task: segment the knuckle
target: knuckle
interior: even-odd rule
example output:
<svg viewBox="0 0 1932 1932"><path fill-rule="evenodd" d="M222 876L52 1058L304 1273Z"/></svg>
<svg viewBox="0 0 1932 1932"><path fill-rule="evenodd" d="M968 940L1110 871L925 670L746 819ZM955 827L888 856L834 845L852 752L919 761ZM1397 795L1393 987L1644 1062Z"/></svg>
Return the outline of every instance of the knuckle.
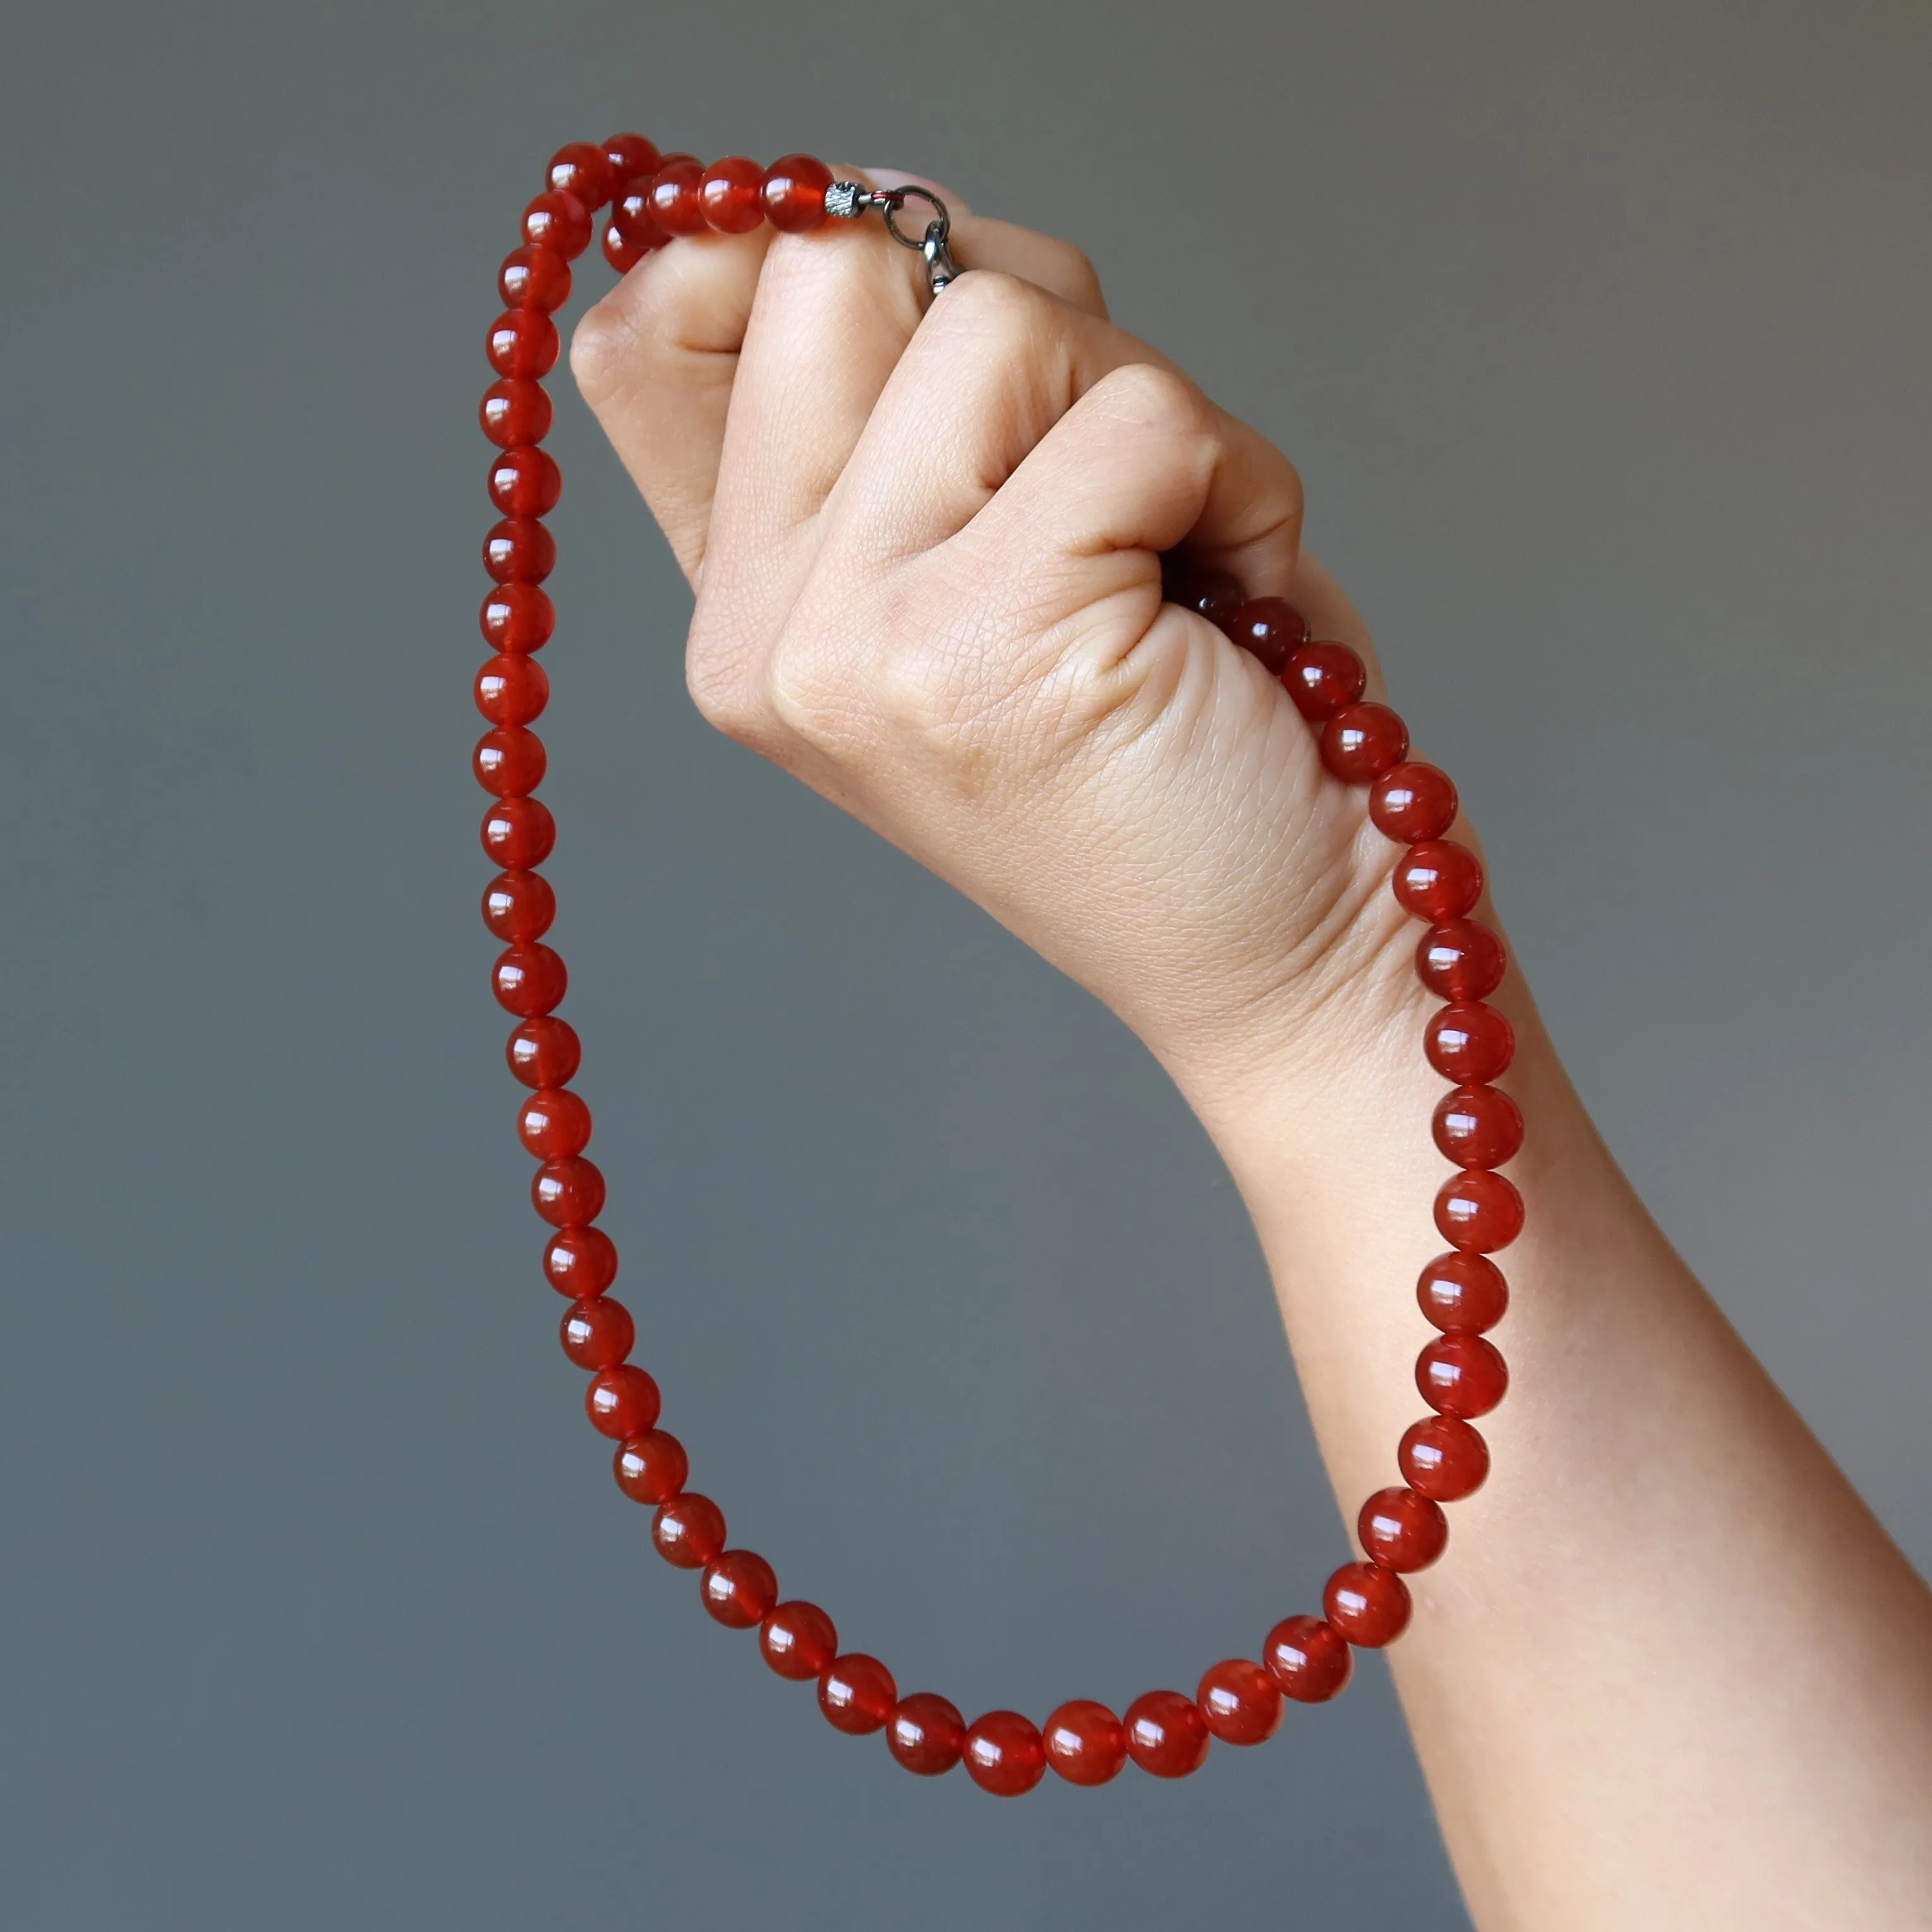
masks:
<svg viewBox="0 0 1932 1932"><path fill-rule="evenodd" d="M1214 409L1197 385L1177 370L1150 362L1131 362L1112 369L1089 392L1098 406L1132 422L1188 434L1210 434L1214 426Z"/></svg>
<svg viewBox="0 0 1932 1932"><path fill-rule="evenodd" d="M747 674L742 659L694 629L686 652L686 688L699 714L712 727L736 741L758 748L770 737L770 719L754 679Z"/></svg>
<svg viewBox="0 0 1932 1932"><path fill-rule="evenodd" d="M1056 308L1052 298L1032 283L995 269L974 269L965 273L946 290L944 300L935 304L927 323L939 322L943 334L962 334L1006 342L1029 338L1048 325Z"/></svg>
<svg viewBox="0 0 1932 1932"><path fill-rule="evenodd" d="M569 350L569 364L574 380L586 402L594 409L614 394L620 386L620 371L632 343L633 330L620 306L618 292L614 291L584 313L572 332Z"/></svg>

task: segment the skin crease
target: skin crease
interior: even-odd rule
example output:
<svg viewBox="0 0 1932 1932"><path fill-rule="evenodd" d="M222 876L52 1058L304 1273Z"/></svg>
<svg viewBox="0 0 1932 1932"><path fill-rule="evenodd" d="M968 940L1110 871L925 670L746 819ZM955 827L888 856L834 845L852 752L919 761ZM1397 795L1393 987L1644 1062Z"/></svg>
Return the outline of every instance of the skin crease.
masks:
<svg viewBox="0 0 1932 1932"><path fill-rule="evenodd" d="M928 304L918 260L865 220L813 232L683 239L646 259L578 328L574 374L698 591L687 674L706 718L813 786L946 878L1114 1009L1160 1058L1222 1151L1258 1228L1327 1466L1346 1514L1396 1475L1394 1445L1422 1408L1411 1371L1425 1328L1404 1285L1441 1246L1429 1210L1444 1168L1427 1126L1442 1087L1418 1046L1432 999L1412 970L1417 930L1387 890L1396 849L1366 824L1364 793L1329 779L1286 694L1204 620L1160 602L1157 553L1178 544L1303 608L1316 632L1374 654L1356 612L1300 544L1301 488L1287 459L1109 321L1090 266L1064 243L970 214L950 193L962 278ZM1448 1553L1412 1580L1417 1615L1390 1658L1456 1872L1481 1932L1932 1927L1932 1597L1658 1231L1598 1138L1513 970L1498 995L1520 1040L1507 1086L1527 1118L1526 1150L1510 1169L1530 1204L1526 1232L1508 1252L1510 1397L1481 1423L1495 1472L1477 1496L1450 1507Z"/></svg>

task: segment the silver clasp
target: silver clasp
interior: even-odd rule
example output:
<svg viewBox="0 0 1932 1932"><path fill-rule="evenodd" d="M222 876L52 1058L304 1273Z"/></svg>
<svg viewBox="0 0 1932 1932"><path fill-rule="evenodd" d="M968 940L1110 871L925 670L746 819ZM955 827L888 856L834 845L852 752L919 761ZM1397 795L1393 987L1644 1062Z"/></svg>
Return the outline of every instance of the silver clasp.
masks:
<svg viewBox="0 0 1932 1932"><path fill-rule="evenodd" d="M910 184L873 190L854 182L832 183L825 194L826 214L841 219L855 219L870 208L880 210L886 228L896 242L922 254L931 290L936 296L961 273L949 248L950 218L943 200L928 190ZM908 200L922 200L934 211L921 237L916 238L902 230L896 218Z"/></svg>

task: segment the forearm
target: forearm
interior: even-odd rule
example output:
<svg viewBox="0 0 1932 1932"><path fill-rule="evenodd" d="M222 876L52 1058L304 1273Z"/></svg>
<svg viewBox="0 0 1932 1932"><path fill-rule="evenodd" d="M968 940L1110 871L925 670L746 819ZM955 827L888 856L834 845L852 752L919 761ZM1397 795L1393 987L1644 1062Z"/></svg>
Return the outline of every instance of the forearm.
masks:
<svg viewBox="0 0 1932 1932"><path fill-rule="evenodd" d="M1519 1052L1505 1082L1526 1116L1525 1149L1509 1170L1528 1203L1526 1232L1502 1256L1513 1300L1494 1336L1512 1370L1509 1396L1480 1426L1492 1448L1492 1474L1475 1496L1451 1506L1447 1554L1411 1579L1418 1614L1390 1655L1453 1858L1483 1932L1693 1927L1918 1928L1932 1922L1932 1598L1646 1214L1598 1138L1514 976L1496 998L1516 1024ZM1428 1328L1412 1292L1420 1266L1440 1249L1429 1205L1446 1168L1427 1127L1443 1086L1419 1051L1427 998L1390 989L1386 1008L1333 1029L1346 1043L1322 1064L1199 1084L1195 1097L1255 1215L1328 1468L1346 1510L1394 1480L1394 1445L1421 1409L1411 1368Z"/></svg>

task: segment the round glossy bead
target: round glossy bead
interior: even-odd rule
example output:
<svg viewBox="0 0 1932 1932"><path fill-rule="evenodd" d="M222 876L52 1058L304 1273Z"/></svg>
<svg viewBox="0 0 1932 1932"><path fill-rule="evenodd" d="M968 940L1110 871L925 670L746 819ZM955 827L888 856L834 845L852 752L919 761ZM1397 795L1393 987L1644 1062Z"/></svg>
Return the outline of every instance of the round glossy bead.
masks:
<svg viewBox="0 0 1932 1932"><path fill-rule="evenodd" d="M826 220L824 196L833 178L830 170L824 162L809 154L796 154L783 157L764 171L760 189L764 214L776 228L787 232L806 232L817 227Z"/></svg>
<svg viewBox="0 0 1932 1932"><path fill-rule="evenodd" d="M590 1226L560 1230L547 1243L542 1263L546 1279L556 1292L578 1301L602 1294L614 1281L619 1269L619 1256L614 1242L601 1230Z"/></svg>
<svg viewBox="0 0 1932 1932"><path fill-rule="evenodd" d="M1042 1732L1047 1763L1065 1780L1081 1786L1096 1786L1109 1782L1124 1768L1127 1754L1126 1730L1120 1718L1107 1706L1094 1700L1075 1700L1060 1705L1050 1714Z"/></svg>
<svg viewBox="0 0 1932 1932"><path fill-rule="evenodd" d="M820 1676L818 1694L820 1712L834 1727L850 1735L866 1735L879 1730L888 1720L897 1701L896 1685L890 1670L876 1658L860 1652L838 1656Z"/></svg>
<svg viewBox="0 0 1932 1932"><path fill-rule="evenodd" d="M590 1138L592 1123L590 1108L578 1095L568 1088L540 1088L530 1095L518 1112L518 1137L526 1151L539 1160L559 1160L580 1153Z"/></svg>
<svg viewBox="0 0 1932 1932"><path fill-rule="evenodd" d="M496 938L508 944L526 944L540 938L554 921L556 908L555 893L542 875L533 871L500 872L486 888L482 898L482 914L486 927Z"/></svg>
<svg viewBox="0 0 1932 1932"><path fill-rule="evenodd" d="M1466 1252L1490 1253L1508 1246L1521 1232L1525 1214L1521 1195L1511 1182L1501 1174L1478 1168L1460 1173L1443 1184L1435 1201L1435 1220L1439 1230L1452 1246Z"/></svg>
<svg viewBox="0 0 1932 1932"><path fill-rule="evenodd" d="M1264 1648L1264 1662L1270 1677L1286 1696L1307 1704L1328 1701L1345 1688L1352 1672L1352 1655L1346 1640L1328 1623L1316 1617L1298 1615L1283 1620L1270 1630Z"/></svg>
<svg viewBox="0 0 1932 1932"><path fill-rule="evenodd" d="M1366 668L1359 656L1347 646L1336 641L1318 640L1304 643L1291 651L1280 676L1301 716L1313 722L1331 719L1360 700L1366 683Z"/></svg>
<svg viewBox="0 0 1932 1932"><path fill-rule="evenodd" d="M1482 1001L1501 984L1507 969L1507 957L1501 941L1493 931L1465 917L1431 926L1419 941L1416 958L1418 975L1425 986L1445 1000L1460 1004Z"/></svg>
<svg viewBox="0 0 1932 1932"><path fill-rule="evenodd" d="M1435 1414L1416 1422L1403 1434L1398 1452L1399 1468L1412 1488L1438 1502L1455 1502L1468 1496L1481 1486L1489 1472L1490 1458L1486 1442L1469 1423L1453 1415Z"/></svg>
<svg viewBox="0 0 1932 1932"><path fill-rule="evenodd" d="M1286 670L1291 652L1308 640L1308 627L1299 610L1281 598L1263 597L1244 604L1234 613L1227 627L1227 634L1238 646L1253 655L1274 676L1280 677Z"/></svg>
<svg viewBox="0 0 1932 1932"><path fill-rule="evenodd" d="M1144 1694L1127 1708L1124 1720L1128 1754L1142 1769L1161 1778L1177 1778L1192 1774L1206 1760L1212 1737L1203 1713L1193 1700L1175 1691L1158 1690Z"/></svg>
<svg viewBox="0 0 1932 1932"><path fill-rule="evenodd" d="M652 1429L626 1439L613 1454L614 1474L620 1487L628 1497L640 1504L654 1506L672 1499L682 1491L688 1472L688 1457L680 1439L667 1432Z"/></svg>
<svg viewBox="0 0 1932 1932"><path fill-rule="evenodd" d="M1366 1501L1358 1516L1358 1535L1365 1553L1373 1562L1397 1572L1412 1572L1429 1566L1440 1557L1448 1540L1448 1522L1437 1502L1408 1487L1390 1487L1376 1492Z"/></svg>
<svg viewBox="0 0 1932 1932"><path fill-rule="evenodd" d="M718 232L746 233L760 226L765 218L763 196L764 169L755 161L742 155L721 158L704 171L698 194L706 224Z"/></svg>
<svg viewBox="0 0 1932 1932"><path fill-rule="evenodd" d="M590 211L575 194L551 190L538 196L526 207L521 228L525 242L533 246L547 248L567 260L574 259L586 249L591 238L592 224Z"/></svg>
<svg viewBox="0 0 1932 1932"><path fill-rule="evenodd" d="M532 1178L532 1201L540 1218L558 1228L586 1226L596 1220L605 1204L605 1185L600 1170L592 1162L579 1156L545 1162Z"/></svg>
<svg viewBox="0 0 1932 1932"><path fill-rule="evenodd" d="M778 1675L789 1680L800 1682L820 1678L837 1657L837 1634L832 1619L819 1606L802 1600L778 1604L765 1618L760 1630L760 1648L766 1663Z"/></svg>
<svg viewBox="0 0 1932 1932"><path fill-rule="evenodd" d="M501 448L541 442L552 426L554 412L549 396L539 382L525 377L506 377L491 385L484 393L479 406L479 422L487 438Z"/></svg>
<svg viewBox="0 0 1932 1932"><path fill-rule="evenodd" d="M527 656L500 653L482 665L474 680L473 698L479 712L494 723L500 724L528 724L541 714L548 701L548 680L541 665Z"/></svg>
<svg viewBox="0 0 1932 1932"><path fill-rule="evenodd" d="M1440 1256L1426 1265L1418 1280L1418 1304L1432 1325L1444 1332L1483 1332L1495 1324L1508 1310L1508 1286L1501 1270L1484 1256L1457 1251Z"/></svg>
<svg viewBox="0 0 1932 1932"><path fill-rule="evenodd" d="M668 235L692 236L704 232L707 227L701 195L704 170L694 161L679 158L669 160L652 178L650 197L650 212L661 228Z"/></svg>
<svg viewBox="0 0 1932 1932"><path fill-rule="evenodd" d="M656 244L634 241L626 236L615 219L604 224L601 240L602 250L608 265L621 276L627 274L653 249Z"/></svg>
<svg viewBox="0 0 1932 1932"><path fill-rule="evenodd" d="M644 1432L652 1428L661 1411L661 1397L655 1380L643 1369L628 1363L598 1372L586 1389L585 1405L589 1419L599 1433L618 1442ZM697 1567L724 1546L722 1514L702 1497L680 1499L700 1504L717 1520L716 1545L695 1559L690 1567Z"/></svg>
<svg viewBox="0 0 1932 1932"><path fill-rule="evenodd" d="M1400 1635L1410 1620L1412 1606L1409 1593L1400 1574L1373 1562L1356 1562L1343 1566L1333 1574L1324 1588L1324 1604L1328 1622L1349 1642L1358 1647L1383 1647Z"/></svg>
<svg viewBox="0 0 1932 1932"><path fill-rule="evenodd" d="M504 518L487 532L482 550L485 570L499 583L539 583L554 570L556 557L554 539L544 524L532 518Z"/></svg>
<svg viewBox="0 0 1932 1932"><path fill-rule="evenodd" d="M1163 557L1163 594L1166 600L1197 613L1226 632L1230 632L1239 612L1248 601L1241 584L1230 574L1169 553Z"/></svg>
<svg viewBox="0 0 1932 1932"><path fill-rule="evenodd" d="M1425 1402L1440 1414L1467 1419L1488 1414L1499 1404L1507 1391L1509 1378L1506 1364L1500 1352L1482 1336L1461 1332L1438 1336L1421 1350L1416 1367L1416 1384Z"/></svg>
<svg viewBox="0 0 1932 1932"><path fill-rule="evenodd" d="M1021 1796L1036 1787L1045 1774L1046 1756L1040 1730L1021 1713L998 1709L980 1716L965 1732L963 1760L974 1782L993 1795L1007 1797Z"/></svg>
<svg viewBox="0 0 1932 1932"><path fill-rule="evenodd" d="M628 179L621 188L613 202L612 224L625 241L644 254L665 245L672 238L656 218L652 203L653 170L651 174Z"/></svg>
<svg viewBox="0 0 1932 1932"><path fill-rule="evenodd" d="M548 166L546 177L549 190L574 196L586 212L596 210L608 197L610 189L609 170L603 148L586 142L573 142L557 150Z"/></svg>
<svg viewBox="0 0 1932 1932"><path fill-rule="evenodd" d="M560 468L549 454L534 446L520 446L506 450L491 460L487 484L492 502L506 518L540 518L554 508L560 496L562 479Z"/></svg>
<svg viewBox="0 0 1932 1932"><path fill-rule="evenodd" d="M548 374L555 364L560 348L560 333L550 316L538 310L513 309L502 312L492 324L486 338L486 354L491 366L500 376L535 380Z"/></svg>
<svg viewBox="0 0 1932 1932"><path fill-rule="evenodd" d="M895 1706L887 1725L887 1743L892 1757L904 1768L920 1776L935 1776L947 1773L959 1762L964 1744L965 1725L961 1713L949 1700L933 1693L920 1693L902 1700Z"/></svg>
<svg viewBox="0 0 1932 1932"><path fill-rule="evenodd" d="M1214 1666L1202 1678L1196 1700L1210 1731L1217 1738L1232 1744L1251 1747L1273 1737L1281 1721L1283 1708L1281 1691L1262 1665L1247 1660L1230 1659Z"/></svg>
<svg viewBox="0 0 1932 1932"><path fill-rule="evenodd" d="M772 1567L763 1557L752 1551L727 1550L706 1564L700 1580L700 1593L706 1610L715 1620L728 1628L744 1629L758 1624L777 1604L778 1582Z"/></svg>
<svg viewBox="0 0 1932 1932"><path fill-rule="evenodd" d="M500 800L526 796L540 784L547 769L547 754L541 739L524 727L497 727L481 737L472 753L472 770L480 785Z"/></svg>
<svg viewBox="0 0 1932 1932"><path fill-rule="evenodd" d="M1472 910L1482 895L1483 871L1474 854L1458 843L1439 838L1412 845L1398 862L1394 875L1393 890L1398 902L1412 914L1434 922L1461 917Z"/></svg>
<svg viewBox="0 0 1932 1932"><path fill-rule="evenodd" d="M526 869L541 864L554 848L555 824L548 808L538 800L526 796L497 800L486 812L479 834L484 851L496 864L507 869Z"/></svg>
<svg viewBox="0 0 1932 1932"><path fill-rule="evenodd" d="M572 271L563 256L549 248L524 245L506 256L499 272L498 289L506 308L530 308L549 314L568 299L572 286Z"/></svg>
<svg viewBox="0 0 1932 1932"><path fill-rule="evenodd" d="M1478 1002L1447 1005L1432 1016L1425 1032L1425 1052L1431 1065L1444 1077L1465 1084L1486 1084L1500 1077L1514 1060L1514 1031L1507 1018L1496 1009Z"/></svg>
<svg viewBox="0 0 1932 1932"><path fill-rule="evenodd" d="M626 132L610 135L601 146L605 165L606 199L613 199L621 186L638 176L652 175L662 164L663 158L655 144L639 133Z"/></svg>
<svg viewBox="0 0 1932 1932"><path fill-rule="evenodd" d="M626 1307L613 1298L602 1296L574 1304L562 1318L559 1336L566 1357L578 1367L594 1373L615 1367L625 1361L635 1342L634 1323Z"/></svg>
<svg viewBox="0 0 1932 1932"><path fill-rule="evenodd" d="M533 942L510 946L500 955L492 968L492 986L497 1000L506 1010L526 1018L550 1012L563 998L568 986L568 972L560 956L545 944Z"/></svg>
<svg viewBox="0 0 1932 1932"><path fill-rule="evenodd" d="M1382 775L1371 789L1369 810L1371 820L1385 836L1400 843L1417 844L1444 838L1454 822L1460 807L1456 789L1448 775L1431 764L1406 760Z"/></svg>
<svg viewBox="0 0 1932 1932"><path fill-rule="evenodd" d="M1323 731L1320 749L1324 764L1336 777L1351 784L1368 784L1402 760L1408 749L1408 737L1406 727L1398 715L1385 706L1366 702L1351 704L1330 717Z"/></svg>
<svg viewBox="0 0 1932 1932"><path fill-rule="evenodd" d="M1523 1118L1512 1098L1490 1085L1462 1085L1454 1089L1438 1102L1432 1120L1435 1142L1444 1156L1464 1168L1490 1168L1508 1163L1520 1150L1523 1136Z"/></svg>
<svg viewBox="0 0 1932 1932"><path fill-rule="evenodd" d="M505 1054L511 1072L518 1081L531 1088L564 1085L574 1077L580 1064L580 1042L573 1028L565 1021L548 1015L528 1018L510 1034Z"/></svg>
<svg viewBox="0 0 1932 1932"><path fill-rule="evenodd" d="M479 612L479 626L485 638L500 655L524 657L542 648L554 633L555 616L554 606L547 593L537 584L524 581L498 584L485 596ZM547 700L548 686L545 678L540 688Z"/></svg>
<svg viewBox="0 0 1932 1932"><path fill-rule="evenodd" d="M653 1544L660 1556L676 1568L700 1570L723 1552L727 1536L724 1514L710 1498L687 1491L662 1504L654 1516L652 1532Z"/></svg>

